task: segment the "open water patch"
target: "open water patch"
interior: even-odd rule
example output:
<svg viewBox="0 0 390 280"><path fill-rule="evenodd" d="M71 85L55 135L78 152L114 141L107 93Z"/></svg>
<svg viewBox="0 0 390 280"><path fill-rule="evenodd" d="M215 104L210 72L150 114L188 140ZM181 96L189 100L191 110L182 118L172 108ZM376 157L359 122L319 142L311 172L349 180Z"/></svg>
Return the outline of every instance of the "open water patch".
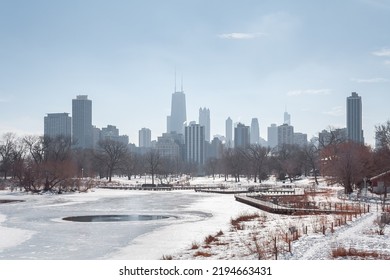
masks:
<svg viewBox="0 0 390 280"><path fill-rule="evenodd" d="M171 217L172 216L162 215L88 215L84 216L76 216L66 217L61 220L76 222L119 222L140 221L149 221L167 219Z"/></svg>
<svg viewBox="0 0 390 280"><path fill-rule="evenodd" d="M23 202L24 202L24 200L20 200L6 199L0 199L0 204L10 203Z"/></svg>

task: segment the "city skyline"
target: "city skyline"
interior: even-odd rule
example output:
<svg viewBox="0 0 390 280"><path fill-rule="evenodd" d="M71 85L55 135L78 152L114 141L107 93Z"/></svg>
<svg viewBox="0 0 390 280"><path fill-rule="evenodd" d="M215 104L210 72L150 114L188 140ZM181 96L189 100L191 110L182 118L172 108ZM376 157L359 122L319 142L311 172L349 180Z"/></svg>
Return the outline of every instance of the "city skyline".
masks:
<svg viewBox="0 0 390 280"><path fill-rule="evenodd" d="M346 127L345 97L356 91L364 101L362 120L365 142L374 146L375 125L385 123L390 117L387 107L390 76L390 41L386 28L390 23L390 4L379 0L348 0L341 3L312 3L308 1L242 1L238 2L214 1L177 1L125 2L67 1L62 3L47 1L0 1L0 74L0 133L13 132L20 134L44 134L43 116L53 113L71 112L70 100L78 95L88 95L93 102L93 124L101 128L110 124L118 127L122 134L128 135L131 143L138 143L138 132L143 126L152 130L152 139L156 139L166 131L166 117L170 114L171 96L176 86L176 69L182 73L187 105L187 121L197 121L199 108L210 108L210 140L216 134L225 135L225 120L229 117L236 123L250 124L252 118L258 118L260 126L260 137L267 139L267 128L273 123L282 126L284 111L290 113L294 130L307 133L309 139L328 127L341 128Z"/></svg>

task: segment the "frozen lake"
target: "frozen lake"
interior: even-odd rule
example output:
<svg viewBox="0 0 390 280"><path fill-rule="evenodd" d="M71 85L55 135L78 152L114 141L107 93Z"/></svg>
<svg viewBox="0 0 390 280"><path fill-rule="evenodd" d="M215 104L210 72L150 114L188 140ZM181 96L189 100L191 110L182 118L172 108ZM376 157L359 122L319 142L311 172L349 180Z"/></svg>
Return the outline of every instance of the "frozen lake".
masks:
<svg viewBox="0 0 390 280"><path fill-rule="evenodd" d="M0 200L11 199L25 200L23 202L7 203L0 203L0 259L16 260L25 259L38 259L42 260L53 259L89 260L100 259L159 259L164 255L169 255L186 248L194 241L203 240L206 235L216 232L221 229L226 230L229 226L230 218L254 209L235 201L233 195L222 195L199 193L188 191L154 192L111 190L98 189L92 192L77 194L53 195L30 195L0 191ZM106 221L82 222L63 220L63 218L77 216L85 216L89 217L95 215L109 215L123 218L116 221ZM165 217L163 218L138 219L133 217L151 217ZM127 219L123 217L132 217Z"/></svg>

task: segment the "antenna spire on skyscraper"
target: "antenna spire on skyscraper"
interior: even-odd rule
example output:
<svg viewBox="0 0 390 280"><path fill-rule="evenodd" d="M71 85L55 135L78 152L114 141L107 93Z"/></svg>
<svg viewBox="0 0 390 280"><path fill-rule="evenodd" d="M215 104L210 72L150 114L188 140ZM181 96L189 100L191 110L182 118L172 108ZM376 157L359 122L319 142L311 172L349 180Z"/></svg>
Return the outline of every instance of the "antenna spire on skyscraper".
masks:
<svg viewBox="0 0 390 280"><path fill-rule="evenodd" d="M183 90L183 74L181 77L181 92L185 92Z"/></svg>

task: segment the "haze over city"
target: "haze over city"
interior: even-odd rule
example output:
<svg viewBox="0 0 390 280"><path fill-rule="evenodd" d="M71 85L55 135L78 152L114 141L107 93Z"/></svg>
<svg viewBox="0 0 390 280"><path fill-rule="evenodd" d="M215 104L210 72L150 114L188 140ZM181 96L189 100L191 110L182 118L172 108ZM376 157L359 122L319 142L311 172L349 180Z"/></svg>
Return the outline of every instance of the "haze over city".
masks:
<svg viewBox="0 0 390 280"><path fill-rule="evenodd" d="M388 121L390 58L390 40L387 28L390 24L390 5L387 1L353 0L317 3L310 1L77 1L56 2L50 1L0 1L0 133L13 132L20 134L43 134L43 118L47 113L72 112L72 100L77 95L87 95L93 102L93 124L99 127L114 125L134 143L138 144L138 130L144 127L151 128L153 140L166 131L166 118L171 112L171 94L182 86L186 95L187 121L198 121L199 107L210 108L211 135L225 135L225 120L229 117L235 122L241 122L249 126L253 117L259 119L261 137L267 140L267 128L271 123L282 124L285 109L291 114L291 123L296 131L307 133L309 139L330 126L340 128L346 127L346 98L356 91L362 97L364 138L366 143L374 144L375 125Z"/></svg>

